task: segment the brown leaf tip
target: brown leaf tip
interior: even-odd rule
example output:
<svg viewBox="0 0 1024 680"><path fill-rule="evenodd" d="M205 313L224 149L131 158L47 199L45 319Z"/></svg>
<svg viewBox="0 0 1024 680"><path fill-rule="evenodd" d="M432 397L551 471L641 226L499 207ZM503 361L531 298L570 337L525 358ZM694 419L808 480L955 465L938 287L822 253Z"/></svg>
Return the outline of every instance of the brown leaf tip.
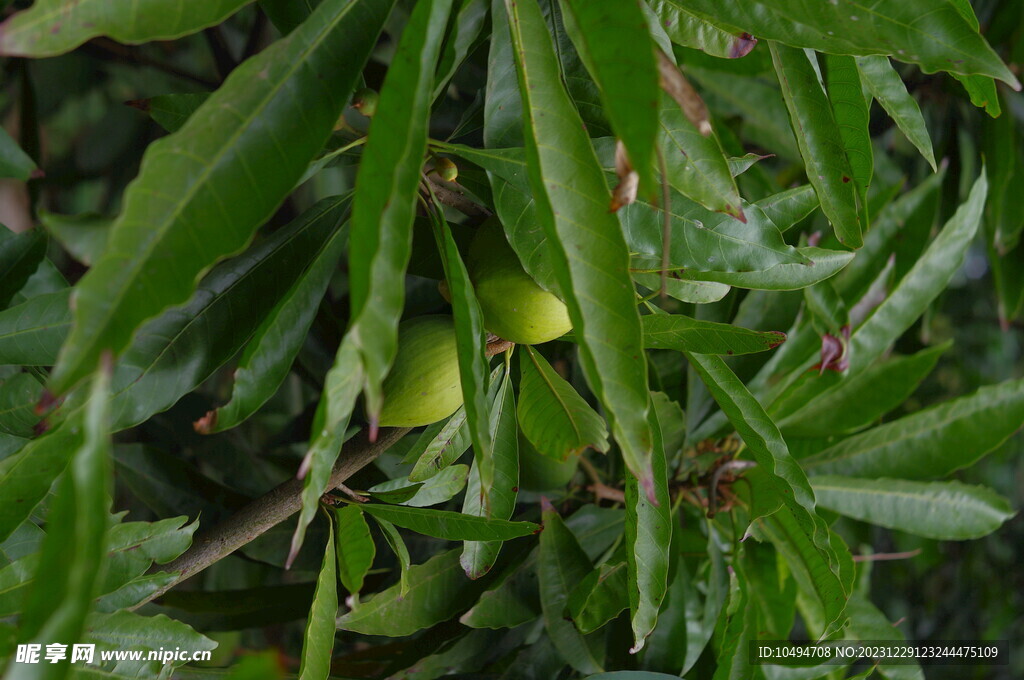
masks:
<svg viewBox="0 0 1024 680"><path fill-rule="evenodd" d="M212 433L217 421L218 410L210 410L203 416L193 422L193 429L197 434L208 435Z"/></svg>
<svg viewBox="0 0 1024 680"><path fill-rule="evenodd" d="M745 32L735 37L729 53L729 57L734 59L743 57L750 53L759 41L749 33Z"/></svg>

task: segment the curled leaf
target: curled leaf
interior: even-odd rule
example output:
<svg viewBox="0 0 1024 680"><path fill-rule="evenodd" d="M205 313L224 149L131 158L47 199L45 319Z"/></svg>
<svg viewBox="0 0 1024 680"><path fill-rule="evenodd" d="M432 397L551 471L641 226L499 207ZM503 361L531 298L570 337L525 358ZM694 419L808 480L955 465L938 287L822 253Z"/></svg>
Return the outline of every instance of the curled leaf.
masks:
<svg viewBox="0 0 1024 680"><path fill-rule="evenodd" d="M709 136L712 130L708 110L704 102L676 65L662 50L658 49L657 54L661 88L677 102L689 121L695 126L702 135Z"/></svg>

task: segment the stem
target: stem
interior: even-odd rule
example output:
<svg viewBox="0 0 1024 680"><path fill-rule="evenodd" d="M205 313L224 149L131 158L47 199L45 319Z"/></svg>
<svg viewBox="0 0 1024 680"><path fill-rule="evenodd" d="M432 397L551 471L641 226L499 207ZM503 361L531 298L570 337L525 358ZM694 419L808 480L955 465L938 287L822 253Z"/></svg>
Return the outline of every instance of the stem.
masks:
<svg viewBox="0 0 1024 680"><path fill-rule="evenodd" d="M198 536L187 551L171 563L155 567L155 571L180 572L174 582L150 595L131 609L135 609L160 596L172 588L232 553L298 512L302 505L303 480L292 478L253 501L220 524ZM372 461L409 432L409 428L382 428L375 443L369 443L365 429L343 448L342 454L334 466L327 489L334 489Z"/></svg>

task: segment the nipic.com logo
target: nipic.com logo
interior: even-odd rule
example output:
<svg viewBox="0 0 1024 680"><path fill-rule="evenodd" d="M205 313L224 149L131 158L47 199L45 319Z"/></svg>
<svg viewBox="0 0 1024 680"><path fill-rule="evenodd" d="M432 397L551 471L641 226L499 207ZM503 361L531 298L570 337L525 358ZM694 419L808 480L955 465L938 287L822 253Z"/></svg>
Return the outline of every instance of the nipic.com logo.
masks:
<svg viewBox="0 0 1024 680"><path fill-rule="evenodd" d="M56 643L44 644L18 644L14 663L30 664L67 662L74 664L90 664L114 661L156 661L165 664L199 661L210 661L212 652L207 650L192 651L179 648L167 649L161 647L156 650L100 650L97 656L96 644L75 644L71 645Z"/></svg>

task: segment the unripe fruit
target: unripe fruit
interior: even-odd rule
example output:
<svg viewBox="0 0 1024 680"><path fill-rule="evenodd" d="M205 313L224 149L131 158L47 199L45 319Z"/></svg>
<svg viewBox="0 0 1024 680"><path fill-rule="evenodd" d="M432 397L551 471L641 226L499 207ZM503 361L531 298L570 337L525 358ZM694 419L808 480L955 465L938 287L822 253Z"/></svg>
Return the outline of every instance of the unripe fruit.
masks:
<svg viewBox="0 0 1024 680"><path fill-rule="evenodd" d="M536 449L521 433L519 439L519 457L520 463L519 486L525 490L541 492L564 487L574 476L577 466L578 455L571 455L563 462L540 454Z"/></svg>
<svg viewBox="0 0 1024 680"><path fill-rule="evenodd" d="M509 341L529 345L541 343L560 337L573 328L565 304L554 295L541 288L523 269L515 253L506 241L500 222L493 220L482 224L468 251L467 265L484 317L484 324L487 330Z"/></svg>
<svg viewBox="0 0 1024 680"><path fill-rule="evenodd" d="M458 177L458 166L450 159L442 157L437 159L434 168L440 178L445 181L454 182Z"/></svg>
<svg viewBox="0 0 1024 680"><path fill-rule="evenodd" d="M374 90L370 88L363 88L355 93L351 105L366 117L373 117L376 111L379 99L379 94Z"/></svg>
<svg viewBox="0 0 1024 680"><path fill-rule="evenodd" d="M463 402L459 372L454 322L451 316L419 316L400 323L398 331L398 348L395 361L382 386L384 400L378 423L381 427L415 427L434 423L454 413Z"/></svg>

